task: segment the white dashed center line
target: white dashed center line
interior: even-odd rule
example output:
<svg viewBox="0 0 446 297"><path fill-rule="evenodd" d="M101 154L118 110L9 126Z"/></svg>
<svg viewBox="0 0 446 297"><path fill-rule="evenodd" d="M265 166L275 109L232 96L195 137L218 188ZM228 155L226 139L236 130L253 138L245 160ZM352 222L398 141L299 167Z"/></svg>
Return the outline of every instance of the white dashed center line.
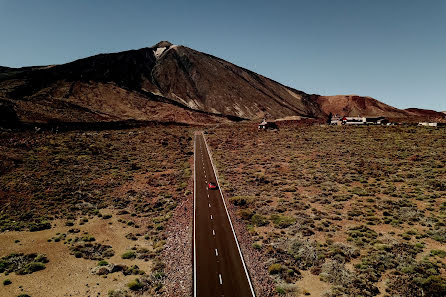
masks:
<svg viewBox="0 0 446 297"><path fill-rule="evenodd" d="M209 209L211 207L210 203L209 205Z"/></svg>
<svg viewBox="0 0 446 297"><path fill-rule="evenodd" d="M218 251L219 250L215 249L216 256L218 257Z"/></svg>
<svg viewBox="0 0 446 297"><path fill-rule="evenodd" d="M213 236L215 236L215 230L211 231L213 232Z"/></svg>
<svg viewBox="0 0 446 297"><path fill-rule="evenodd" d="M213 218L213 216L211 214L210 217L211 221Z"/></svg>
<svg viewBox="0 0 446 297"><path fill-rule="evenodd" d="M220 286L222 283L222 278L220 273L219 276Z"/></svg>

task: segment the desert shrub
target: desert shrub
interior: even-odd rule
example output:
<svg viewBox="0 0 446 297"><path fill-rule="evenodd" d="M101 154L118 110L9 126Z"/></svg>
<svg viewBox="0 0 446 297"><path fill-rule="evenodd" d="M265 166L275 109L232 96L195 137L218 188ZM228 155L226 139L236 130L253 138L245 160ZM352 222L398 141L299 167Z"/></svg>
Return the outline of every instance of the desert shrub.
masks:
<svg viewBox="0 0 446 297"><path fill-rule="evenodd" d="M128 283L127 286L130 290L134 291L152 293L152 295L157 295L157 294L163 286L163 282L165 278L164 274L159 272L153 272L152 274L143 276Z"/></svg>
<svg viewBox="0 0 446 297"><path fill-rule="evenodd" d="M142 269L141 271L137 265L134 265L130 267L124 267L123 272L124 275L144 275L145 273Z"/></svg>
<svg viewBox="0 0 446 297"><path fill-rule="evenodd" d="M29 227L29 231L33 232L38 231L44 230L46 229L50 229L52 224L46 221L40 221L42 222L37 222L30 225Z"/></svg>
<svg viewBox="0 0 446 297"><path fill-rule="evenodd" d="M378 234L374 231L367 227L363 225L362 226L358 226L356 227L350 228L348 232L347 232L349 236L348 240L353 241L356 245L361 246L365 245L370 243L377 238Z"/></svg>
<svg viewBox="0 0 446 297"><path fill-rule="evenodd" d="M46 268L44 264L45 263L49 262L45 255L35 254L30 254L26 255L22 253L17 254L11 254L7 256L0 259L0 273L8 273L15 272L21 275L25 274L29 274Z"/></svg>
<svg viewBox="0 0 446 297"><path fill-rule="evenodd" d="M141 290L143 288L143 284L141 283L139 279L136 279L132 281L128 283L127 282L127 286L130 290L135 291Z"/></svg>
<svg viewBox="0 0 446 297"><path fill-rule="evenodd" d="M259 214L254 214L251 218L251 223L256 226L263 226L268 225L269 221L263 216Z"/></svg>
<svg viewBox="0 0 446 297"><path fill-rule="evenodd" d="M100 266L104 266L108 265L108 262L104 260L100 260L102 261L99 261L97 265Z"/></svg>
<svg viewBox="0 0 446 297"><path fill-rule="evenodd" d="M237 196L230 198L229 201L236 206L243 207L245 207L249 205L253 199L253 197L249 196Z"/></svg>
<svg viewBox="0 0 446 297"><path fill-rule="evenodd" d="M286 293L286 291L281 287L276 287L276 292L280 295L285 295Z"/></svg>
<svg viewBox="0 0 446 297"><path fill-rule="evenodd" d="M369 194L369 193L366 189L358 187L356 187L352 189L351 193L359 196L368 196Z"/></svg>
<svg viewBox="0 0 446 297"><path fill-rule="evenodd" d="M130 295L127 291L122 289L117 289L119 290L110 290L108 293L108 297L130 297Z"/></svg>
<svg viewBox="0 0 446 297"><path fill-rule="evenodd" d="M12 283L11 280L7 279L3 280L3 285L6 286L11 284Z"/></svg>
<svg viewBox="0 0 446 297"><path fill-rule="evenodd" d="M22 269L17 271L16 273L21 275L28 274L45 269L45 264L44 264L40 262L32 262L28 264Z"/></svg>
<svg viewBox="0 0 446 297"><path fill-rule="evenodd" d="M435 256L441 257L442 258L446 257L446 251L440 250L431 250L430 255Z"/></svg>
<svg viewBox="0 0 446 297"><path fill-rule="evenodd" d="M442 243L446 243L446 228L442 227L443 228L439 227L432 230L428 230L426 233L429 237L433 239Z"/></svg>
<svg viewBox="0 0 446 297"><path fill-rule="evenodd" d="M420 285L423 289L425 294L425 296L436 296L434 297L446 296L446 277L439 275L432 275L418 281Z"/></svg>
<svg viewBox="0 0 446 297"><path fill-rule="evenodd" d="M75 255L75 257L93 260L103 260L103 258L109 258L113 256L114 252L111 246L98 243L82 242L73 243L73 244L70 248L71 254Z"/></svg>
<svg viewBox="0 0 446 297"><path fill-rule="evenodd" d="M274 225L278 228L286 228L290 226L296 222L296 220L295 218L283 215L273 214L270 218Z"/></svg>
<svg viewBox="0 0 446 297"><path fill-rule="evenodd" d="M430 180L429 183L432 189L438 191L446 191L446 182L440 180L432 179L434 180Z"/></svg>
<svg viewBox="0 0 446 297"><path fill-rule="evenodd" d="M321 280L337 285L345 285L351 282L351 277L352 273L346 268L344 264L334 260L327 260L322 266L320 276Z"/></svg>
<svg viewBox="0 0 446 297"><path fill-rule="evenodd" d="M282 272L282 265L279 263L273 263L275 264L271 264L268 269L269 274L278 274Z"/></svg>
<svg viewBox="0 0 446 297"><path fill-rule="evenodd" d="M128 251L124 253L121 256L122 259L135 259L136 257L136 253L133 251Z"/></svg>
<svg viewBox="0 0 446 297"><path fill-rule="evenodd" d="M366 255L361 258L361 263L355 265L358 271L366 275L369 280L374 282L378 281L382 274L389 269L395 269L404 273L410 273L415 269L416 265L415 257L420 250L414 246L406 244L394 244L392 245L376 245L367 251Z"/></svg>
<svg viewBox="0 0 446 297"><path fill-rule="evenodd" d="M324 260L323 252L321 250L317 242L311 240L296 238L291 244L289 249L289 253L293 256L297 263L300 268L305 269L321 264Z"/></svg>
<svg viewBox="0 0 446 297"><path fill-rule="evenodd" d="M446 279L440 272L440 268L434 263L426 261L421 261L421 262L414 264L410 270L403 271L403 274L397 274L391 275L388 286L389 294L404 296L430 296L435 297L446 296Z"/></svg>
<svg viewBox="0 0 446 297"><path fill-rule="evenodd" d="M337 259L339 261L343 262L347 262L351 260L352 258L356 258L359 257L360 253L359 249L355 247L341 243L334 243L334 244L330 246L326 252L326 256L333 259Z"/></svg>
<svg viewBox="0 0 446 297"><path fill-rule="evenodd" d="M133 233L129 233L125 236L128 240L129 239L136 241L138 239L136 235Z"/></svg>
<svg viewBox="0 0 446 297"><path fill-rule="evenodd" d="M254 214L254 212L250 209L242 209L238 211L238 214L243 220L250 221Z"/></svg>

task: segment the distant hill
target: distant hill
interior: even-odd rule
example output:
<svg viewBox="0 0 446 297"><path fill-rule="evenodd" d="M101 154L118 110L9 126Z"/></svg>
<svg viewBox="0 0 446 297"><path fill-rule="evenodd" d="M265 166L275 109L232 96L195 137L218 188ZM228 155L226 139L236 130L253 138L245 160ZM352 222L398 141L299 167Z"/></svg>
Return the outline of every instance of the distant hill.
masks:
<svg viewBox="0 0 446 297"><path fill-rule="evenodd" d="M17 68L0 67L0 100L5 103L0 105L0 113L23 122L41 122L45 123L64 122L100 122L132 120L169 122L193 124L203 124L245 119L300 117L317 118L326 118L329 113L372 115L381 115L398 118L420 117L423 113L397 109L369 97L351 96L327 96L311 95L283 85L270 79L216 57L182 46L173 45L165 40L152 47L116 53L97 55L61 65L40 66Z"/></svg>
<svg viewBox="0 0 446 297"><path fill-rule="evenodd" d="M355 95L338 95L334 96L318 96L316 100L325 114L331 113L340 115L353 116L367 115L372 116L379 116L384 115L388 117L404 117L408 115L404 110L401 110L383 103L371 97L363 97Z"/></svg>
<svg viewBox="0 0 446 297"><path fill-rule="evenodd" d="M350 116L384 116L393 120L407 120L414 121L418 120L437 119L442 120L446 119L445 114L435 111L416 108L400 109L393 107L370 97L365 97L354 95L337 95L335 96L317 96L316 100L325 114L331 113L334 114Z"/></svg>
<svg viewBox="0 0 446 297"><path fill-rule="evenodd" d="M407 108L409 109L405 109L411 116L416 117L423 119L435 121L444 121L446 118L446 114L443 112L439 112L432 110L423 109L415 108Z"/></svg>

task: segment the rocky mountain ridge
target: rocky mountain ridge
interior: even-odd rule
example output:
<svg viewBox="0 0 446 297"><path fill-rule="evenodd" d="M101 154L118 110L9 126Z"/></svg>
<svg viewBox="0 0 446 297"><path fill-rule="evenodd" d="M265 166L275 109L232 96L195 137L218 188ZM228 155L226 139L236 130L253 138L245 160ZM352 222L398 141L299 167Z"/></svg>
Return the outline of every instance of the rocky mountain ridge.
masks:
<svg viewBox="0 0 446 297"><path fill-rule="evenodd" d="M16 118L22 122L40 122L44 123L65 122L107 122L127 120L173 122L191 124L205 124L245 119L300 117L323 119L330 113L342 113L346 115L382 115L394 118L440 117L445 114L431 111L425 113L421 110L399 110L370 97L350 96L323 96L305 93L284 85L258 74L211 55L165 41L161 41L153 47L108 54L101 54L60 65L56 65L16 68L0 67L0 113L8 114L8 118Z"/></svg>

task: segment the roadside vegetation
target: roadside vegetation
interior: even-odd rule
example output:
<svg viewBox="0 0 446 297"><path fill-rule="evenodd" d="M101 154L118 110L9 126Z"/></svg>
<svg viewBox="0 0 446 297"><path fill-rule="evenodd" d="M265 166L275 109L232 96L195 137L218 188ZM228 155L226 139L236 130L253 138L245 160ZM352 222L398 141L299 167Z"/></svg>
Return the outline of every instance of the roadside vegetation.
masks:
<svg viewBox="0 0 446 297"><path fill-rule="evenodd" d="M265 268L276 283L277 295L297 296L315 294L319 287L326 286L325 296L446 296L446 130L421 127L348 127L312 126L284 128L277 131L258 131L254 125L235 126L220 127L209 132L207 136L222 182L221 186L232 205L237 219L243 221L252 239L252 248L261 252L267 260ZM318 277L318 282L306 282L304 277Z"/></svg>
<svg viewBox="0 0 446 297"><path fill-rule="evenodd" d="M64 253L63 259L70 262L85 261L92 267L91 272L101 278L113 273L114 287L98 288L100 292L115 288L114 292L122 292L123 296L143 292L152 296L164 295L165 266L162 254L166 243L166 225L178 203L191 193L187 188L191 173L190 162L193 153L192 132L188 128L160 126L136 129L97 131L76 131L59 133L9 132L0 132L0 238L16 233L15 250L8 246L14 253L8 255L0 242L0 277L4 273L28 274L45 268L45 261L56 258L61 262L61 255L46 252L46 257L37 254L41 245L36 244L34 250L36 254L27 255L14 252L32 248L33 243L18 239L23 232L33 232L52 235L45 238L45 246ZM12 278L0 290L11 290L24 284ZM137 286L126 286L130 281L135 279L135 275L139 275ZM50 233L57 227L57 232Z"/></svg>

